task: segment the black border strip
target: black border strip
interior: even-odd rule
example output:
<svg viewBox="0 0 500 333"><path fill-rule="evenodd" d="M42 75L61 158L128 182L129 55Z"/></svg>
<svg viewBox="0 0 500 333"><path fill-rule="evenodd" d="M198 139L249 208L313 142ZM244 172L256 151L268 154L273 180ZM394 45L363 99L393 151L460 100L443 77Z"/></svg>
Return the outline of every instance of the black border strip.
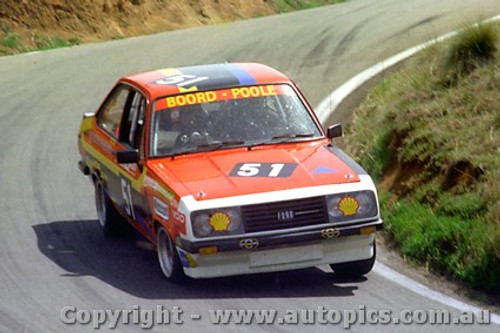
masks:
<svg viewBox="0 0 500 333"><path fill-rule="evenodd" d="M382 229L383 223L381 219L370 221L365 223L348 226L337 227L331 226L319 228L311 230L303 231L288 232L279 234L250 236L241 235L241 237L228 239L222 239L206 241L189 241L182 238L180 246L183 250L192 253L199 253L199 249L205 247L211 247L216 246L218 252L241 250L240 241L249 240L257 240L258 244L257 249L274 247L284 245L289 245L329 239L333 242L337 238L361 234L361 228L375 226L377 231ZM323 237L323 232L328 229L334 229L338 231L337 237L327 238Z"/></svg>

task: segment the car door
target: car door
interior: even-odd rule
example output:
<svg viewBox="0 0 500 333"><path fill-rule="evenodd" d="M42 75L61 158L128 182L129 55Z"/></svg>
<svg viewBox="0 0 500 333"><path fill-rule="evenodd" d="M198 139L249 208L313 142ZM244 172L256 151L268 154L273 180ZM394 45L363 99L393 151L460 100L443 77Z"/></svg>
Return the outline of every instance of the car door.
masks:
<svg viewBox="0 0 500 333"><path fill-rule="evenodd" d="M133 224L143 232L148 229L146 221L148 207L142 194L144 181L142 163L144 156L143 126L147 103L146 97L135 88L126 84L118 84L109 95L98 112L96 118L98 129L90 138L94 146L98 147L99 155L98 161L101 179L104 183L107 194L118 207L123 214L128 216ZM119 164L116 157L117 152L125 150L129 151L137 150L142 157L138 163Z"/></svg>
<svg viewBox="0 0 500 333"><path fill-rule="evenodd" d="M119 178L121 197L123 201L123 210L131 219L137 228L148 236L151 236L149 220L149 207L144 190L144 180L146 172L144 165L144 146L145 142L144 137L144 127L147 104L147 99L142 93L135 89L131 89L129 97L129 102L125 107L121 123L119 139L123 150L130 151L137 151L139 158L139 163L125 163L120 165L120 171Z"/></svg>

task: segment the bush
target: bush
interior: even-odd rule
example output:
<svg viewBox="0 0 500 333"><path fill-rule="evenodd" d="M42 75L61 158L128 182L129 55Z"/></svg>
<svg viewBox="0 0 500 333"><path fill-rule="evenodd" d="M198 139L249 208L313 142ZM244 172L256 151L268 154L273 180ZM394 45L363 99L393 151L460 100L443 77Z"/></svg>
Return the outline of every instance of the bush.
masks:
<svg viewBox="0 0 500 333"><path fill-rule="evenodd" d="M12 49L14 49L18 47L19 37L20 36L14 33L8 33L6 37L6 38L3 39L2 44L6 47Z"/></svg>
<svg viewBox="0 0 500 333"><path fill-rule="evenodd" d="M459 33L457 37L452 40L449 50L444 60L445 72L454 79L463 75L469 74L480 64L491 61L494 57L496 50L496 42L497 36L491 25L480 24L478 25L472 25L467 27Z"/></svg>

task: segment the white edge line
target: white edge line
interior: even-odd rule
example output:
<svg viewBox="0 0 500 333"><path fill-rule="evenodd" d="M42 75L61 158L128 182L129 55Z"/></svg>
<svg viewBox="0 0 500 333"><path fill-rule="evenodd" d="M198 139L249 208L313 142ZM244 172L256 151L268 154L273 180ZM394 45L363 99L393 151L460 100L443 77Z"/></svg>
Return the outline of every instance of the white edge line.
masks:
<svg viewBox="0 0 500 333"><path fill-rule="evenodd" d="M456 30L406 50L378 63L355 76L342 85L321 101L315 109L318 117L323 125L346 97L362 85L385 70L423 50L428 47L456 36L462 30ZM480 311L482 309L460 301L433 290L393 270L387 266L377 261L374 270L388 279L418 294L441 303L462 311ZM491 312L490 320L494 323L500 325L500 315ZM480 22L484 24L500 21L500 14Z"/></svg>
<svg viewBox="0 0 500 333"><path fill-rule="evenodd" d="M474 313L484 310L480 308L463 302L433 290L413 280L402 274L395 271L379 261L377 261L374 267L373 272L377 273L392 281L414 292L427 298L441 303L462 311L470 311ZM500 315L490 312L490 322L500 325Z"/></svg>
<svg viewBox="0 0 500 333"><path fill-rule="evenodd" d="M319 119L323 124L327 121L329 117L341 103L344 99L363 84L385 70L406 59L424 49L437 43L442 42L457 35L462 30L458 30L446 34L406 50L378 63L358 74L343 84L320 102L315 109ZM484 23L491 23L500 20L500 15L498 15L481 22Z"/></svg>

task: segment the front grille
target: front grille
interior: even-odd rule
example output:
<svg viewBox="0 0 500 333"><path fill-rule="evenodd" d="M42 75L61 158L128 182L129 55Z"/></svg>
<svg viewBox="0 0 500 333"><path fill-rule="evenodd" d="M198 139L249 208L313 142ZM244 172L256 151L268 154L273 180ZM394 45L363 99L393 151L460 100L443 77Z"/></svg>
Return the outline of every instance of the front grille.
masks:
<svg viewBox="0 0 500 333"><path fill-rule="evenodd" d="M246 232L253 232L266 231L291 228L326 223L328 222L328 218L325 199L324 197L314 197L305 199L277 202L244 206L242 208L243 219Z"/></svg>

